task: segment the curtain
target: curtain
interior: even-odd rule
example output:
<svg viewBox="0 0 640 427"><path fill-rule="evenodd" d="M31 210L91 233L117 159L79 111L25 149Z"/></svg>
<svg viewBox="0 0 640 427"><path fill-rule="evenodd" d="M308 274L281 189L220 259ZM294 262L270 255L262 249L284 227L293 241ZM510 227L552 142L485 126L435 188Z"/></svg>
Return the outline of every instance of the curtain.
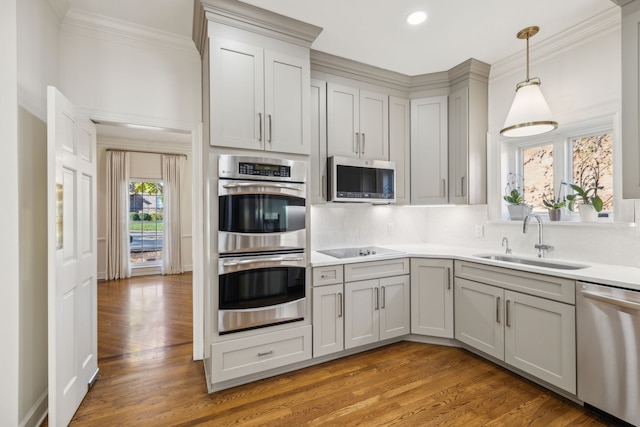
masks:
<svg viewBox="0 0 640 427"><path fill-rule="evenodd" d="M131 277L130 258L130 244L128 226L129 204L129 182L130 158L129 153L118 151L107 151L106 191L107 195L106 222L106 279L111 280Z"/></svg>
<svg viewBox="0 0 640 427"><path fill-rule="evenodd" d="M181 206L180 202L181 196L182 164L183 156L179 155L162 155L162 174L164 190L164 210L163 215L164 219L163 236L163 274L180 274L184 272L182 256Z"/></svg>

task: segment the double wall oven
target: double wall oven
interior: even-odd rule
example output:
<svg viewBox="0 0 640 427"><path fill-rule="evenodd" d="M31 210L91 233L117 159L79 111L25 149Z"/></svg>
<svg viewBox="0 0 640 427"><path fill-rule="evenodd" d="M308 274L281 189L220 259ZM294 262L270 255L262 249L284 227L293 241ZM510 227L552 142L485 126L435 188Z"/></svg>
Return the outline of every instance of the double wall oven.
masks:
<svg viewBox="0 0 640 427"><path fill-rule="evenodd" d="M218 326L218 333L223 334L305 319L306 306L306 163L301 161L242 156L220 155L218 159Z"/></svg>

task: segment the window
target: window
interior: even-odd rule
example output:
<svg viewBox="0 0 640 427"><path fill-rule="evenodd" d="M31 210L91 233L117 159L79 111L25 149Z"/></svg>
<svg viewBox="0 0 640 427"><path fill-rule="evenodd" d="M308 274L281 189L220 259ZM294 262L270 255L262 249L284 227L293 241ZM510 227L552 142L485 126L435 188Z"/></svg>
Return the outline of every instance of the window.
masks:
<svg viewBox="0 0 640 427"><path fill-rule="evenodd" d="M163 236L163 182L131 181L129 188L129 199L130 205L129 212L130 259L133 266L143 263L151 263L156 264L162 262Z"/></svg>
<svg viewBox="0 0 640 427"><path fill-rule="evenodd" d="M561 128L552 134L545 134L519 142L504 142L510 165L508 172L514 172L523 177L525 202L533 206L533 210L543 214L547 212L543 204L543 199L563 198L568 194L572 194L572 188L561 183L572 183L585 187L597 187L597 195L603 200L604 204L600 217L611 216L614 210L615 193L614 182L614 151L612 125L600 123L598 126L586 125Z"/></svg>

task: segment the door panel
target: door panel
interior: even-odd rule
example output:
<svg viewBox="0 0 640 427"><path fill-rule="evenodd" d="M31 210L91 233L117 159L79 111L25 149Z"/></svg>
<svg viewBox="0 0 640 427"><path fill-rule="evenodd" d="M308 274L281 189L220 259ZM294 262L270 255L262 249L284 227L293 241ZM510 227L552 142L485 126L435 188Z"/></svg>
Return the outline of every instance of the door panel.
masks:
<svg viewBox="0 0 640 427"><path fill-rule="evenodd" d="M380 279L380 339L387 339L409 334L410 332L410 275L400 276Z"/></svg>
<svg viewBox="0 0 640 427"><path fill-rule="evenodd" d="M91 122L76 115L74 106L55 88L48 87L48 134L48 174L47 179L48 207L47 211L48 231L48 299L49 415L48 420L49 426L67 425L83 399L97 374L97 307L96 288L97 280L96 237L95 128Z"/></svg>
<svg viewBox="0 0 640 427"><path fill-rule="evenodd" d="M379 319L378 280L369 280L365 281L345 283L345 349L356 347L365 344L373 343L379 340Z"/></svg>

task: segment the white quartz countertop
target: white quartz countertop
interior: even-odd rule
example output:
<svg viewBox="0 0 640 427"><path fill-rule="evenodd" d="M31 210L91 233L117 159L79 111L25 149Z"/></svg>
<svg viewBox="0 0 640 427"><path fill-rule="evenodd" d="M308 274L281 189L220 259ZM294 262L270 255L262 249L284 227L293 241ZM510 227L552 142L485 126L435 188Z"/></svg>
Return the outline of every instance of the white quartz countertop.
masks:
<svg viewBox="0 0 640 427"><path fill-rule="evenodd" d="M575 270L568 270L535 266L480 258L473 255L481 255L494 254L499 255L503 253L465 247L425 244L413 244L409 245L381 245L381 247L404 252L400 254L360 256L351 258L340 259L312 251L311 258L311 266L316 267L363 262L406 257L423 258L443 258L468 261L520 270L606 285L613 286L640 291L640 268L623 266L579 262L554 258L549 260L555 262L565 262L571 264L585 264L586 268ZM520 257L517 253L512 255Z"/></svg>

